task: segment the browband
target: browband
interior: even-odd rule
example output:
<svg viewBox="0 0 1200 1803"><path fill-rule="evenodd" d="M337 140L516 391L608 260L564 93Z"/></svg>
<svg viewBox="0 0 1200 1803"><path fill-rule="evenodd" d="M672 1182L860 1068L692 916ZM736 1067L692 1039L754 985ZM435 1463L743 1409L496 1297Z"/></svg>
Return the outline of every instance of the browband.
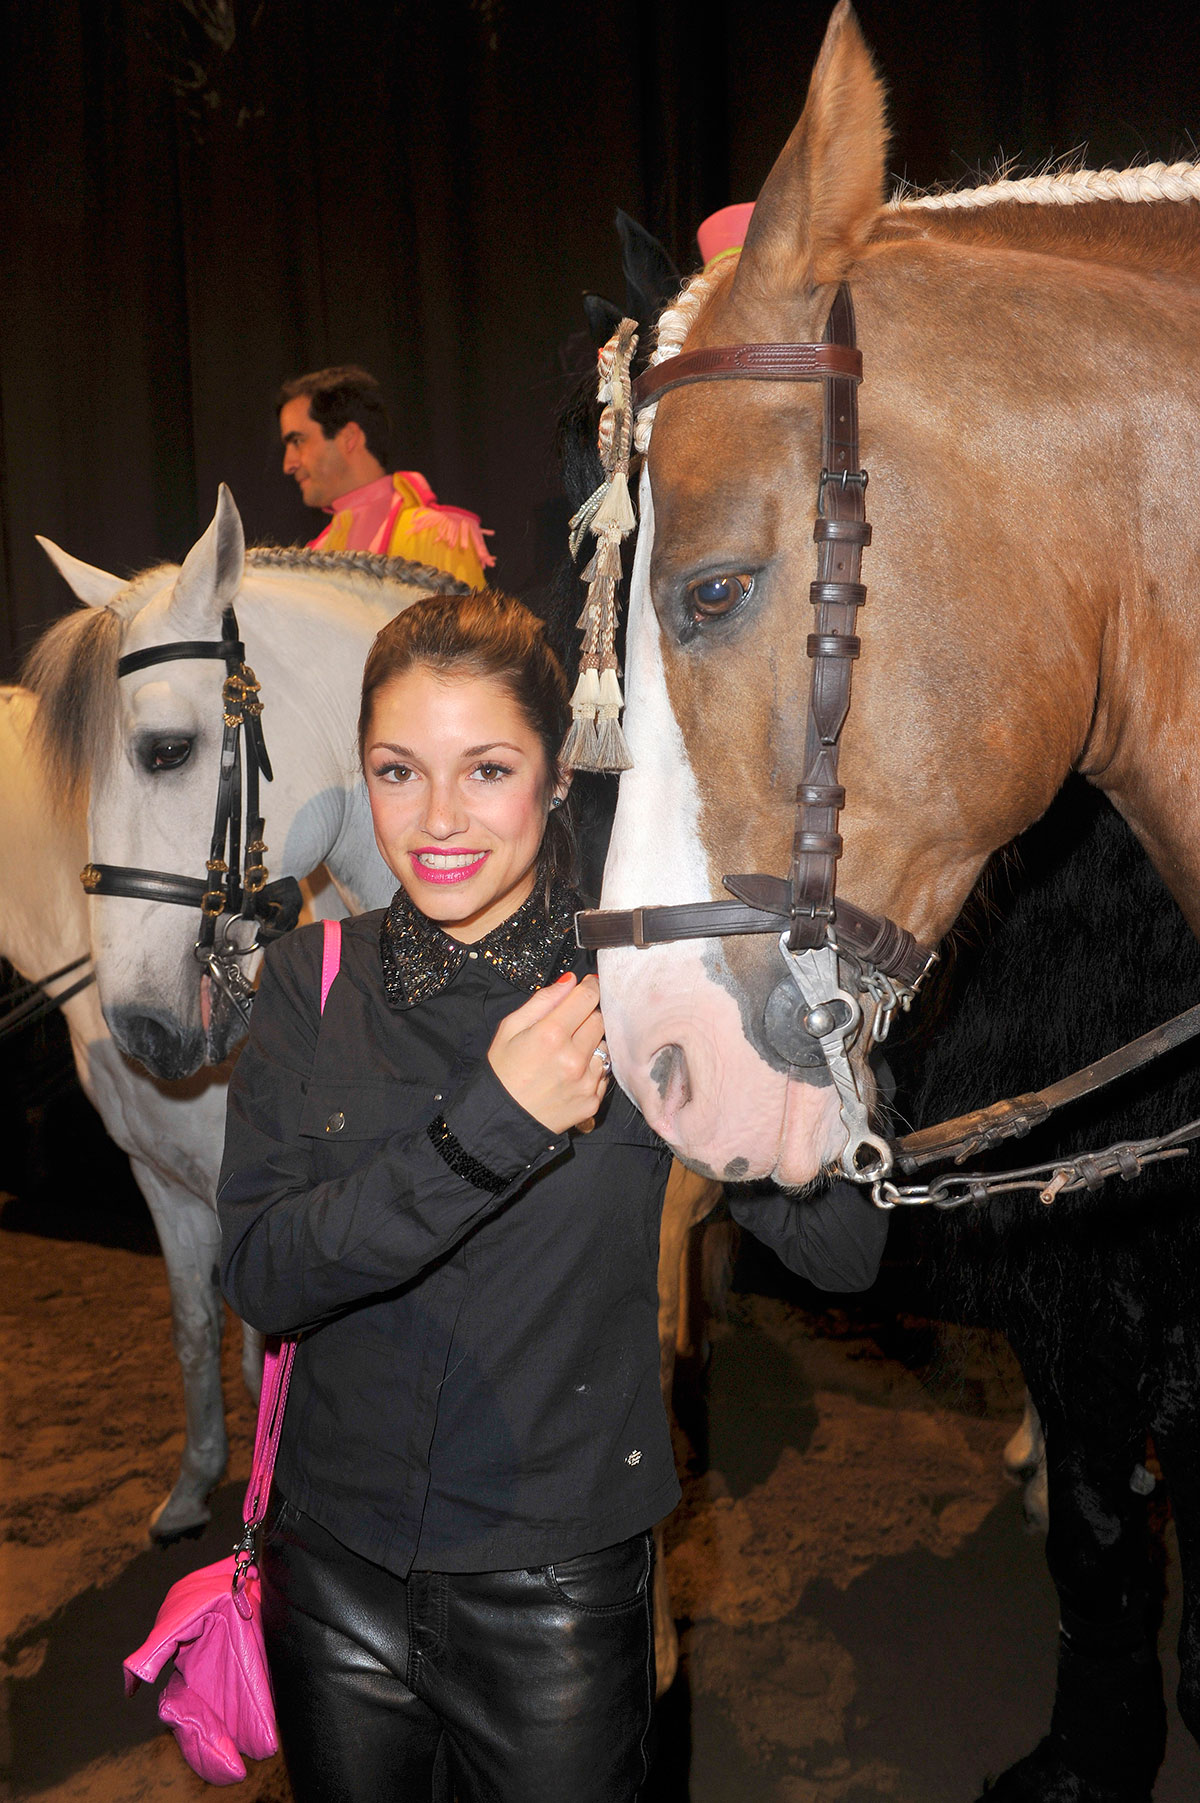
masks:
<svg viewBox="0 0 1200 1803"><path fill-rule="evenodd" d="M858 382L862 380L862 355L856 346L825 341L810 343L748 343L687 351L645 370L633 383L635 412L641 409L671 389L715 377L788 381L809 381L829 376L842 377Z"/></svg>
<svg viewBox="0 0 1200 1803"><path fill-rule="evenodd" d="M126 654L119 659L116 672L119 678L163 662L190 659L211 659L241 663L245 662L245 648L240 640L226 639L221 641L179 641Z"/></svg>

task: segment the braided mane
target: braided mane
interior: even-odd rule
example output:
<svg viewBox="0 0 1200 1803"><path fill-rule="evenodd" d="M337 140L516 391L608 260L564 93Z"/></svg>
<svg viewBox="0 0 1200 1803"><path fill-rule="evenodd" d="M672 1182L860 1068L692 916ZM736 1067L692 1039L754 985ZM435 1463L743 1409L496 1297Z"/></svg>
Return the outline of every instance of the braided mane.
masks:
<svg viewBox="0 0 1200 1803"><path fill-rule="evenodd" d="M988 184L966 189L948 189L919 194L909 193L902 186L887 204L890 212L911 212L921 210L963 210L1010 204L1059 207L1112 201L1129 203L1200 200L1200 165L1188 162L1154 163L1119 171L1110 169L1045 172L1015 179L1002 176Z"/></svg>
<svg viewBox="0 0 1200 1803"><path fill-rule="evenodd" d="M69 799L78 797L92 773L103 770L116 742L118 662L124 625L179 572L176 565L158 565L137 575L104 607L80 607L60 618L37 641L27 661L23 681L40 697L35 729L39 757L43 759L55 791ZM373 553L315 550L304 547L261 545L246 550L246 571L292 571L352 585L366 582L379 589L392 585L421 594L469 595L469 586L433 566Z"/></svg>
<svg viewBox="0 0 1200 1803"><path fill-rule="evenodd" d="M258 545L247 549L246 562L248 568L310 571L327 576L366 577L379 583L390 582L438 594L465 595L472 592L470 586L436 567L381 553L342 550L328 551L302 546Z"/></svg>

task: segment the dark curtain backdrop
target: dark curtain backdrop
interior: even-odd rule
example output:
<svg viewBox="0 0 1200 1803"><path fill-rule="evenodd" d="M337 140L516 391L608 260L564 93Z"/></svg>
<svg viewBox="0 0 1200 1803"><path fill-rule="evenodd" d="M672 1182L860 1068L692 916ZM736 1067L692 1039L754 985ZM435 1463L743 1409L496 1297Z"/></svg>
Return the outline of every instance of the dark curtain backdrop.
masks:
<svg viewBox="0 0 1200 1803"><path fill-rule="evenodd" d="M211 513L219 480L230 483L252 540L308 538L319 524L279 472L272 399L281 378L334 361L361 361L383 381L396 418L396 461L423 469L444 499L475 507L496 530L497 580L521 593L545 580L560 547L552 424L586 352L578 297L586 287L622 297L613 214L622 205L661 236L683 269L693 268L695 224L717 206L754 195L798 113L829 9L823 0L437 0L320 4L318 0L5 0L0 66L5 195L0 250L0 563L4 584L3 674L11 677L35 634L69 599L32 540L38 530L86 560L123 573L184 554ZM1035 163L1085 144L1098 164L1188 154L1200 114L1200 10L1194 0L1118 10L1076 3L864 0L859 13L892 89L895 171L921 183L955 179L1003 154Z"/></svg>

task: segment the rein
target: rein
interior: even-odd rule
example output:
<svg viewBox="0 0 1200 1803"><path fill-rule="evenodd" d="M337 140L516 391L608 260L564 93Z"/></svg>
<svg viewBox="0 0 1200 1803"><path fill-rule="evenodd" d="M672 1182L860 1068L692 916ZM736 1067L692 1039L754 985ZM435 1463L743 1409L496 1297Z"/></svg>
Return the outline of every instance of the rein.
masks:
<svg viewBox="0 0 1200 1803"><path fill-rule="evenodd" d="M68 1001L95 982L95 970L89 970L58 995L47 994L47 986L90 963L90 954L83 955L38 980L24 979L10 988L0 1002L0 1041L35 1024L60 1008Z"/></svg>
<svg viewBox="0 0 1200 1803"><path fill-rule="evenodd" d="M89 895L133 898L200 908L202 918L194 955L248 1025L253 992L237 961L295 926L301 906L299 884L289 876L268 884L265 864L264 819L260 809L260 778L274 780L261 724L260 686L247 662L233 607L223 612L220 641L177 641L127 654L117 664L118 678L170 661L212 658L225 663L226 677L222 686L223 724L216 806L205 879L141 868L92 862L85 866L80 879ZM236 918L252 923L250 942L238 945L228 932Z"/></svg>
<svg viewBox="0 0 1200 1803"><path fill-rule="evenodd" d="M822 343L742 344L684 351L648 369L631 384L634 414L676 388L708 380L820 381L824 384L821 463L814 537L818 547L817 577L809 589L817 629L806 638L811 665L803 777L796 790L796 818L789 876L727 875L722 881L735 900L577 913L576 940L583 948L647 947L682 939L775 933L788 976L771 994L763 1018L764 1037L793 1067L826 1063L837 1089L847 1141L840 1160L846 1177L872 1186L872 1200L882 1209L923 1203L949 1209L1011 1190L1036 1189L1047 1205L1066 1190L1097 1187L1112 1174L1132 1179L1150 1162L1186 1155L1186 1141L1200 1138L1200 1119L1160 1136L1009 1172L952 1172L924 1184L902 1186L888 1180L895 1164L907 1174L950 1157L957 1163L1036 1126L1058 1108L1127 1074L1200 1034L1200 1004L1059 1082L889 1142L874 1135L848 1054L863 1019L863 1000L875 1002L869 1044L883 1041L897 1009L908 1009L937 954L892 920L863 911L835 893L837 864L844 846L836 825L847 796L837 779L840 734L850 705L852 666L862 650L855 623L867 592L860 579L862 551L872 540L864 506L869 474L860 466L856 391L863 369L849 287L842 283L835 294Z"/></svg>

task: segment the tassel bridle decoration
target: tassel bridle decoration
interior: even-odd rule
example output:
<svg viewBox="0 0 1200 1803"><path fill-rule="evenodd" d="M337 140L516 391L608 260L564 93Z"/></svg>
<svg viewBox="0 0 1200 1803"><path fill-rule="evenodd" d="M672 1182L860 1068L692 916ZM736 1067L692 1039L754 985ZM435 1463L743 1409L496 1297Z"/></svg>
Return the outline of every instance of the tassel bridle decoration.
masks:
<svg viewBox="0 0 1200 1803"><path fill-rule="evenodd" d="M588 530L595 537L596 550L581 574L588 586L586 602L578 623L583 635L578 681L571 702L573 720L562 749L561 762L565 768L614 773L633 767L620 719L623 704L615 648L617 591L622 577L621 544L637 524L627 481L633 441L634 417L630 369L638 341L636 321L624 319L598 356L599 379L597 397L602 406L598 443L605 480L570 521L570 550L574 558Z"/></svg>

